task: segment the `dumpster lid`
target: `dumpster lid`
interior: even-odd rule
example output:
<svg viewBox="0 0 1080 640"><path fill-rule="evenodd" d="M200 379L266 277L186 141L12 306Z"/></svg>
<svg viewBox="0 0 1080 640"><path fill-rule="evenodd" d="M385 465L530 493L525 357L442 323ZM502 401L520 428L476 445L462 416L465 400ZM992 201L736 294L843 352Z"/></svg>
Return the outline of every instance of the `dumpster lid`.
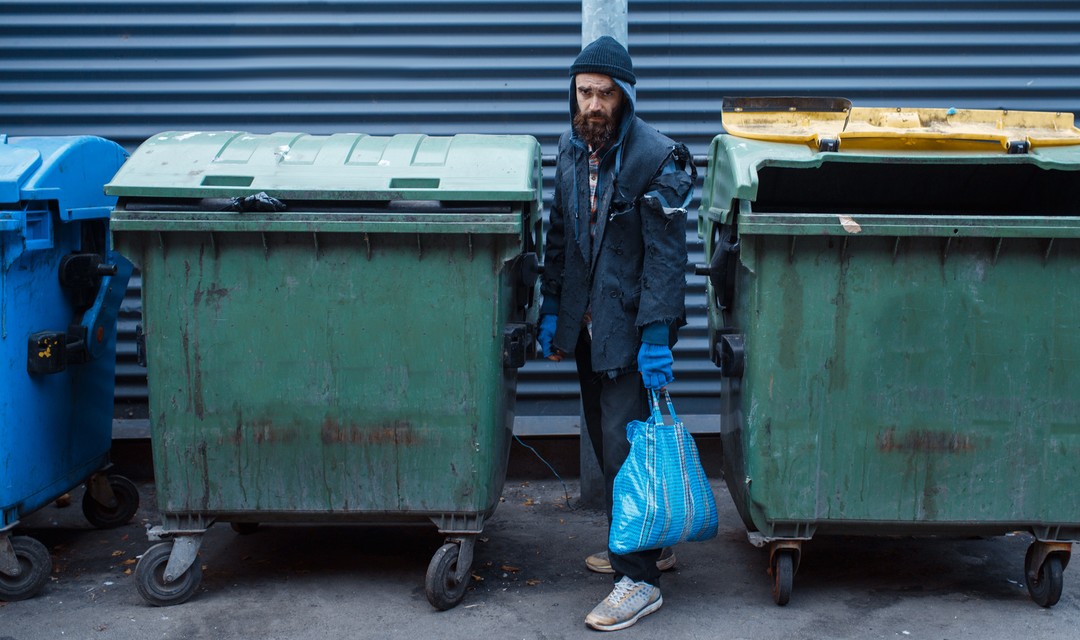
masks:
<svg viewBox="0 0 1080 640"><path fill-rule="evenodd" d="M722 103L722 123L728 133L739 137L766 141L807 144L821 151L835 151L848 147L902 150L968 150L999 146L1006 152L1025 152L1031 148L1080 144L1080 131L1075 127L1073 114L1026 111L889 107L853 107L850 101L844 98L790 97L728 97Z"/></svg>
<svg viewBox="0 0 1080 640"><path fill-rule="evenodd" d="M141 145L105 189L109 195L132 197L197 198L235 197L264 192L280 199L384 201L388 200L511 201L538 202L540 197L540 146L532 136L462 134L450 137L434 137L418 134L376 136L354 133L320 135L286 132L259 134L232 131L202 132L171 131L157 134Z"/></svg>
<svg viewBox="0 0 1080 640"><path fill-rule="evenodd" d="M35 149L10 146L6 142L0 146L0 203L14 203L20 200L20 191L24 183L32 176L32 172L41 165L41 154Z"/></svg>
<svg viewBox="0 0 1080 640"><path fill-rule="evenodd" d="M94 136L47 136L9 137L3 134L0 138L0 203L9 204L30 200L44 200L55 201L61 219L107 218L115 199L106 197L101 190L101 185L112 176L128 156L122 147L113 142Z"/></svg>

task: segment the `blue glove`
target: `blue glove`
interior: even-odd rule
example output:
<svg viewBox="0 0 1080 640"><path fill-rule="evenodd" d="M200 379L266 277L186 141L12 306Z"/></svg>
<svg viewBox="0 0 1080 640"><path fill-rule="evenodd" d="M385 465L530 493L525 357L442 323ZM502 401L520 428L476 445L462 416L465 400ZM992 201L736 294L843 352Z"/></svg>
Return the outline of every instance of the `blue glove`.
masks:
<svg viewBox="0 0 1080 640"><path fill-rule="evenodd" d="M638 355L638 367L641 374L644 386L648 389L661 389L674 380L672 371L673 358L671 350L668 346L642 343Z"/></svg>
<svg viewBox="0 0 1080 640"><path fill-rule="evenodd" d="M557 316L554 314L546 314L541 316L539 324L538 341L544 358L549 358L555 354L552 348L552 342L556 331L557 321Z"/></svg>

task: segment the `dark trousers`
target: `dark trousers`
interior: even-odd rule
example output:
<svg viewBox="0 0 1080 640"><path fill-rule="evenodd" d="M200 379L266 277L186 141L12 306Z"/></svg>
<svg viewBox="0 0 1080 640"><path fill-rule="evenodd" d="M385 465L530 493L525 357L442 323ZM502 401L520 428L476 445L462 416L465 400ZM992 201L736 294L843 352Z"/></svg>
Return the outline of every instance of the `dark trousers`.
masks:
<svg viewBox="0 0 1080 640"><path fill-rule="evenodd" d="M593 372L591 361L591 341L587 331L583 328L575 350L575 357L587 430L605 481L605 504L610 528L612 516L613 486L615 477L628 455L630 447L625 428L628 422L635 420L645 420L649 414L647 395L638 372L632 371L612 378L606 373ZM634 580L657 585L661 574L656 565L661 550L654 550L622 555L613 554L609 548L609 556L617 582L624 574Z"/></svg>

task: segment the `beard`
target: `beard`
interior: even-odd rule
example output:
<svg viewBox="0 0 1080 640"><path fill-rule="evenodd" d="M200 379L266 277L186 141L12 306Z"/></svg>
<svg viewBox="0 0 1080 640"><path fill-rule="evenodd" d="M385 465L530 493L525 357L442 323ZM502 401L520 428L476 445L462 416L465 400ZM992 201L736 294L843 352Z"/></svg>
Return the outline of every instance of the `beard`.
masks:
<svg viewBox="0 0 1080 640"><path fill-rule="evenodd" d="M577 136L585 142L594 150L602 148L614 137L617 125L621 116L621 108L613 117L597 112L584 113L579 111L572 120L573 127ZM602 118L602 121L594 122L591 118Z"/></svg>

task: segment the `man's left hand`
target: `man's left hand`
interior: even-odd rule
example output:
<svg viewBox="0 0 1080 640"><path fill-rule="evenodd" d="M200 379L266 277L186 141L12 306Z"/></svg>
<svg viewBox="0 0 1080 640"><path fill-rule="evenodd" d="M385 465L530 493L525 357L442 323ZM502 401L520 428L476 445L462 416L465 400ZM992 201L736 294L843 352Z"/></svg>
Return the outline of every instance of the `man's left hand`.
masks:
<svg viewBox="0 0 1080 640"><path fill-rule="evenodd" d="M660 389L668 385L674 378L672 370L673 360L672 352L668 346L642 343L638 355L638 365L642 378L644 386L649 389Z"/></svg>

